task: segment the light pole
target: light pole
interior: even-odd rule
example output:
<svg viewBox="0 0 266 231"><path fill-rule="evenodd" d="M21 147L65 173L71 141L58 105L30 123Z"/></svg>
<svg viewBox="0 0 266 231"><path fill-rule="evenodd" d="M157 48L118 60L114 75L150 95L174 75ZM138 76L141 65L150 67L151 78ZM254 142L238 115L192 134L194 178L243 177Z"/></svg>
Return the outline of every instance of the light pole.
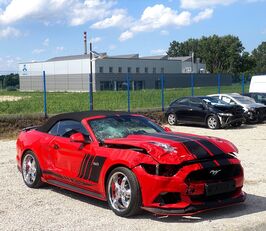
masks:
<svg viewBox="0 0 266 231"><path fill-rule="evenodd" d="M92 43L90 40L90 67L89 82L89 97L90 111L93 111L93 85L92 70Z"/></svg>

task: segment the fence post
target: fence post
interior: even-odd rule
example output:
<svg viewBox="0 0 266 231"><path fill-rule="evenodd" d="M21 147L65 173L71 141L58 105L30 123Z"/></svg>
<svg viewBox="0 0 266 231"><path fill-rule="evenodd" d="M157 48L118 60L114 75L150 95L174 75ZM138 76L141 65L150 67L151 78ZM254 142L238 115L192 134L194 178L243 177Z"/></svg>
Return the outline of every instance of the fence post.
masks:
<svg viewBox="0 0 266 231"><path fill-rule="evenodd" d="M128 108L128 112L130 112L130 78L128 73L127 75L127 80L126 78L127 82L127 94Z"/></svg>
<svg viewBox="0 0 266 231"><path fill-rule="evenodd" d="M245 76L243 72L242 77L242 94L246 93L245 92Z"/></svg>
<svg viewBox="0 0 266 231"><path fill-rule="evenodd" d="M194 76L195 75L191 74L191 95L194 96Z"/></svg>
<svg viewBox="0 0 266 231"><path fill-rule="evenodd" d="M162 112L164 112L164 76L162 73L160 80L161 78L161 98Z"/></svg>
<svg viewBox="0 0 266 231"><path fill-rule="evenodd" d="M44 101L44 117L46 118L48 117L47 112L47 101L46 86L46 74L44 70L43 73L43 87Z"/></svg>
<svg viewBox="0 0 266 231"><path fill-rule="evenodd" d="M221 92L221 75L219 74L217 75L218 87L218 94L222 93Z"/></svg>

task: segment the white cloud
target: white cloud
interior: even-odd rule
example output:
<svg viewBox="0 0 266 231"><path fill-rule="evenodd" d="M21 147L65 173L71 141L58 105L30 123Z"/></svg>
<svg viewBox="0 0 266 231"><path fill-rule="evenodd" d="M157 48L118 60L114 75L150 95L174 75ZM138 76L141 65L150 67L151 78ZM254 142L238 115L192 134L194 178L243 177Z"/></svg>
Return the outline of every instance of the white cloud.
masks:
<svg viewBox="0 0 266 231"><path fill-rule="evenodd" d="M210 9L209 8L205 9L205 10L198 13L198 15L196 15L193 19L193 21L197 23L197 22L211 18L213 14L213 9Z"/></svg>
<svg viewBox="0 0 266 231"><path fill-rule="evenodd" d="M41 48L39 49L35 49L31 52L34 54L40 54L44 52L45 50Z"/></svg>
<svg viewBox="0 0 266 231"><path fill-rule="evenodd" d="M101 37L93 37L95 38L91 38L91 42L95 44L96 43L98 43L103 40L102 39Z"/></svg>
<svg viewBox="0 0 266 231"><path fill-rule="evenodd" d="M64 47L62 46L57 46L56 49L57 52L60 52L64 50Z"/></svg>
<svg viewBox="0 0 266 231"><path fill-rule="evenodd" d="M133 24L130 29L129 29L121 34L119 39L120 41L124 41L133 37L135 33L143 32L152 31L170 26L180 27L190 25L191 21L191 13L187 11L182 11L184 12L179 13L173 10L172 9L161 4L157 4L157 5L152 6L145 9L140 19Z"/></svg>
<svg viewBox="0 0 266 231"><path fill-rule="evenodd" d="M0 39L3 38L18 37L22 35L22 33L18 30L12 27L6 27L8 28L0 29Z"/></svg>
<svg viewBox="0 0 266 231"><path fill-rule="evenodd" d="M133 38L134 34L134 33L130 31L126 31L122 33L119 38L120 41L125 41L129 39Z"/></svg>
<svg viewBox="0 0 266 231"><path fill-rule="evenodd" d="M48 47L50 42L50 40L51 39L47 38L43 41L43 46Z"/></svg>
<svg viewBox="0 0 266 231"><path fill-rule="evenodd" d="M188 9L196 9L201 8L212 7L218 5L229 5L240 0L181 0L181 8Z"/></svg>
<svg viewBox="0 0 266 231"><path fill-rule="evenodd" d="M71 18L70 23L72 26L76 26L84 24L85 22L97 19L102 19L110 15L112 7L117 3L113 0L86 0L83 2L77 2L73 7L73 9L71 13L70 11Z"/></svg>
<svg viewBox="0 0 266 231"><path fill-rule="evenodd" d="M118 10L116 10L113 12L111 17L106 18L91 25L91 28L96 29L104 29L112 27L127 27L131 22L132 24L132 18L128 16L127 15L127 11L122 9Z"/></svg>
<svg viewBox="0 0 266 231"><path fill-rule="evenodd" d="M170 34L168 30L162 30L161 29L160 34L164 36L168 36Z"/></svg>
<svg viewBox="0 0 266 231"><path fill-rule="evenodd" d="M4 57L0 57L0 75L3 74L5 74L16 73L18 69L18 63L21 62L21 58L19 57L15 57L8 56Z"/></svg>
<svg viewBox="0 0 266 231"><path fill-rule="evenodd" d="M154 49L156 50L151 50L150 53L156 55L165 55L166 53L166 49Z"/></svg>
<svg viewBox="0 0 266 231"><path fill-rule="evenodd" d="M43 22L46 25L57 23L67 23L74 26L82 25L88 21L102 20L107 17L108 17L118 10L113 8L117 3L115 0L34 0L29 2L29 0L13 0L5 1L5 0L1 2L5 2L5 8L3 9L0 8L0 25L6 25L27 19L32 19Z"/></svg>

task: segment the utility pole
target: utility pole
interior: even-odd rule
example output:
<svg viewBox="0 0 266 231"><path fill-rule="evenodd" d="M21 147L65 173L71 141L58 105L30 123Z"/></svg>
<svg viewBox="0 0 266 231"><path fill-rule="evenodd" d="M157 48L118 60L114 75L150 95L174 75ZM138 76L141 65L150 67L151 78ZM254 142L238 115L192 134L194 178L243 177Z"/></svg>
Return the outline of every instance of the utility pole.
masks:
<svg viewBox="0 0 266 231"><path fill-rule="evenodd" d="M93 111L93 82L92 73L93 75L92 70L92 43L90 40L90 68L89 83L89 88L90 98L89 96L90 100L89 98L90 102L90 111Z"/></svg>

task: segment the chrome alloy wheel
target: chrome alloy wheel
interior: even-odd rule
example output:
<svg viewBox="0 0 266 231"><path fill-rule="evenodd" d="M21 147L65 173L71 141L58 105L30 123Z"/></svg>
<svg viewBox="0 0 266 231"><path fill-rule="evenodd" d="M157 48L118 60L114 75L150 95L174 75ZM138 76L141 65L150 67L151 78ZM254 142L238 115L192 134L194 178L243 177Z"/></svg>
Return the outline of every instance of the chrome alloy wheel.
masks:
<svg viewBox="0 0 266 231"><path fill-rule="evenodd" d="M34 158L31 154L27 154L23 159L22 168L22 172L24 180L27 184L31 185L35 182L36 178L37 169L36 162Z"/></svg>
<svg viewBox="0 0 266 231"><path fill-rule="evenodd" d="M170 125L174 125L176 122L176 116L173 114L169 114L168 117L168 122Z"/></svg>
<svg viewBox="0 0 266 231"><path fill-rule="evenodd" d="M212 116L208 118L208 127L212 129L215 129L217 126L218 121L217 120L215 117Z"/></svg>
<svg viewBox="0 0 266 231"><path fill-rule="evenodd" d="M128 179L126 175L121 172L117 172L113 174L109 180L108 184L108 188L109 194L108 192L109 198L110 203L111 201L111 206L116 210L120 212L124 211L129 207L131 199L131 186Z"/></svg>

